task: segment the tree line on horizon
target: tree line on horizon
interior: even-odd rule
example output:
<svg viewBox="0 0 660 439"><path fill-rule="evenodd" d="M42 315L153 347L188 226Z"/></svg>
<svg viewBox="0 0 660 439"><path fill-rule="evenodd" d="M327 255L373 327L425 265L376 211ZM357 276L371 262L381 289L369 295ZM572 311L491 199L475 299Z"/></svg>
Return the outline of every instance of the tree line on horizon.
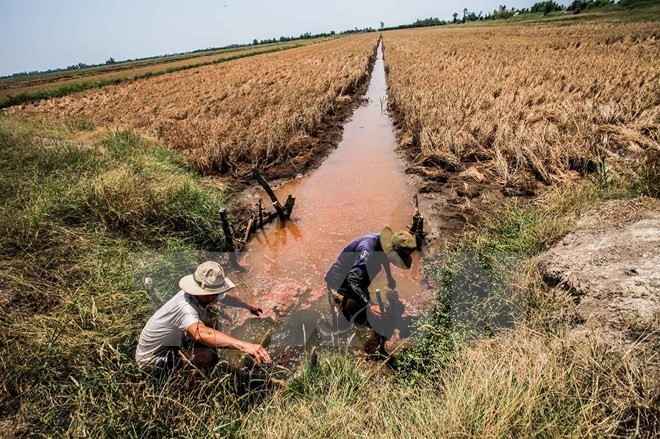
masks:
<svg viewBox="0 0 660 439"><path fill-rule="evenodd" d="M437 26L479 21L506 19L519 15L541 13L545 16L552 12L565 11L577 14L584 10L606 6L614 4L615 0L574 0L569 6L564 6L554 1L545 1L537 2L529 8L521 8L517 9L514 7L509 8L505 5L500 5L499 8L485 14L481 11L477 13L464 8L461 16L458 12L454 12L450 21L432 17L423 19L419 19L412 23L384 28L384 30L390 30L432 26ZM624 6L630 3L635 3L635 0L623 0L618 3ZM649 3L656 0L637 0L637 3Z"/></svg>

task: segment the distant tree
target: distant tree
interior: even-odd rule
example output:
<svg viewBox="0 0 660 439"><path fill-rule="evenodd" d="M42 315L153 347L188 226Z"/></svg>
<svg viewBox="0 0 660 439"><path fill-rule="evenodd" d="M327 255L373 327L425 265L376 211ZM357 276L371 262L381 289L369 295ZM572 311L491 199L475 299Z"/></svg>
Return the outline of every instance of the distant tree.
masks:
<svg viewBox="0 0 660 439"><path fill-rule="evenodd" d="M381 30L384 29L385 25L383 21L380 21L380 28Z"/></svg>
<svg viewBox="0 0 660 439"><path fill-rule="evenodd" d="M114 64L116 62L114 58L112 57L111 57L104 63L107 64Z"/></svg>
<svg viewBox="0 0 660 439"><path fill-rule="evenodd" d="M252 43L254 45L258 45L259 43L259 41L255 38Z"/></svg>
<svg viewBox="0 0 660 439"><path fill-rule="evenodd" d="M500 5L498 10L493 11L492 15L493 19L505 19L509 18L515 14L507 9L506 5Z"/></svg>
<svg viewBox="0 0 660 439"><path fill-rule="evenodd" d="M535 3L530 9L532 13L536 13L541 12L545 15L547 15L552 12L557 11L563 10L563 6L560 5L554 1L544 1Z"/></svg>
<svg viewBox="0 0 660 439"><path fill-rule="evenodd" d="M437 18L430 17L430 18L416 20L412 25L409 25L399 26L399 28L414 27L435 26L444 25L448 24L444 21L440 20Z"/></svg>
<svg viewBox="0 0 660 439"><path fill-rule="evenodd" d="M453 15L453 23L457 23L458 19L457 21L458 13L454 12Z"/></svg>
<svg viewBox="0 0 660 439"><path fill-rule="evenodd" d="M566 9L575 13L581 12L582 10L594 8L606 6L614 3L614 0L574 0ZM623 0L618 3L625 7L626 2Z"/></svg>

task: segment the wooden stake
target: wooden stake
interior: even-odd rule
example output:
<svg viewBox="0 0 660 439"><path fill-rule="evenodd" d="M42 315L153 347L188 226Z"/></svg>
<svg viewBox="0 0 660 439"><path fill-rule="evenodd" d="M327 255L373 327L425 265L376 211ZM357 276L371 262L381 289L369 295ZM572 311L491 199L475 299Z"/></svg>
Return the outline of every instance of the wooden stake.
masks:
<svg viewBox="0 0 660 439"><path fill-rule="evenodd" d="M223 232L225 236L225 242L227 249L229 253L229 261L232 266L233 267L241 271L245 271L245 268L241 266L238 262L237 256L234 243L233 235L227 216L227 212L225 208L219 209L219 213L223 228Z"/></svg>
<svg viewBox="0 0 660 439"><path fill-rule="evenodd" d="M223 232L225 236L225 244L228 251L233 252L235 251L235 248L233 240L233 236L231 228L228 220L226 208L219 209L219 214L223 228Z"/></svg>
<svg viewBox="0 0 660 439"><path fill-rule="evenodd" d="M293 208L295 204L295 197L291 195L289 195L285 203L284 208L287 218L289 218L292 212Z"/></svg>
<svg viewBox="0 0 660 439"><path fill-rule="evenodd" d="M246 243L247 243L252 232L253 225L255 218L253 217L252 216L248 222L245 232L243 242Z"/></svg>
<svg viewBox="0 0 660 439"><path fill-rule="evenodd" d="M275 194L265 179L261 175L258 171L257 167L253 165L252 169L255 177L259 183L263 188L270 198L276 211L277 211L278 215L282 220L286 220L286 215L284 210L282 206L278 200Z"/></svg>
<svg viewBox="0 0 660 439"><path fill-rule="evenodd" d="M264 223L263 220L263 213L262 200L263 199L259 198L258 206L259 224L259 228L263 228Z"/></svg>
<svg viewBox="0 0 660 439"><path fill-rule="evenodd" d="M388 329L386 326L389 322L386 315L386 310L382 298L380 289L376 289L376 296L380 311L381 315L381 331L384 332ZM379 334L379 353L382 355L388 355L385 348L386 338L382 333Z"/></svg>
<svg viewBox="0 0 660 439"><path fill-rule="evenodd" d="M418 195L416 194L413 196L414 212L412 220L412 224L409 230L411 234L415 235L418 250L421 249L423 241L424 233L423 229L424 225L424 218L419 211Z"/></svg>

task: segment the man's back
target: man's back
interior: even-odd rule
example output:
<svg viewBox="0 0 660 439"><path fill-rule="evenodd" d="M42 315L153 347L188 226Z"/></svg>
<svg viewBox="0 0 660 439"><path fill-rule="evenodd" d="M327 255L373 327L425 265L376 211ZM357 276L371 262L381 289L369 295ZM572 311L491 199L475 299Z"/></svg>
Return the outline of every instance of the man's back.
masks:
<svg viewBox="0 0 660 439"><path fill-rule="evenodd" d="M352 275L359 279L362 287L366 288L382 269L383 264L389 264L388 260L382 252L382 248L380 242L380 234L374 233L357 238L346 246L338 257L336 261L331 267L325 277L326 283L333 288L338 289L351 273Z"/></svg>
<svg viewBox="0 0 660 439"><path fill-rule="evenodd" d="M149 320L141 332L135 356L137 362L148 360L165 347L181 347L184 335L188 327L193 324L202 321L200 317L204 309L196 303L192 297L181 290L160 308Z"/></svg>

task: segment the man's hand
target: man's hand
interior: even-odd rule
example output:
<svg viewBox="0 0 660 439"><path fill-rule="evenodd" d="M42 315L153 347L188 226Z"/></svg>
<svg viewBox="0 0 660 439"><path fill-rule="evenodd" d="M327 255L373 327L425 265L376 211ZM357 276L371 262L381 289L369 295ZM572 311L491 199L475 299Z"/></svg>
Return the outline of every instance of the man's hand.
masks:
<svg viewBox="0 0 660 439"><path fill-rule="evenodd" d="M261 313L263 313L263 311L260 307L256 305L252 305L251 307L250 305L250 313L256 316L260 316Z"/></svg>
<svg viewBox="0 0 660 439"><path fill-rule="evenodd" d="M397 284L396 283L395 279L393 277L389 277L388 280L388 287L390 290L394 290L395 289Z"/></svg>
<svg viewBox="0 0 660 439"><path fill-rule="evenodd" d="M377 319L382 319L382 317L383 317L381 313L380 308L378 305L373 305L369 307L369 311L372 315L374 317Z"/></svg>
<svg viewBox="0 0 660 439"><path fill-rule="evenodd" d="M272 361L269 355L263 346L256 344L246 343L241 347L241 350L253 357L258 365L263 361L267 363L271 363Z"/></svg>

